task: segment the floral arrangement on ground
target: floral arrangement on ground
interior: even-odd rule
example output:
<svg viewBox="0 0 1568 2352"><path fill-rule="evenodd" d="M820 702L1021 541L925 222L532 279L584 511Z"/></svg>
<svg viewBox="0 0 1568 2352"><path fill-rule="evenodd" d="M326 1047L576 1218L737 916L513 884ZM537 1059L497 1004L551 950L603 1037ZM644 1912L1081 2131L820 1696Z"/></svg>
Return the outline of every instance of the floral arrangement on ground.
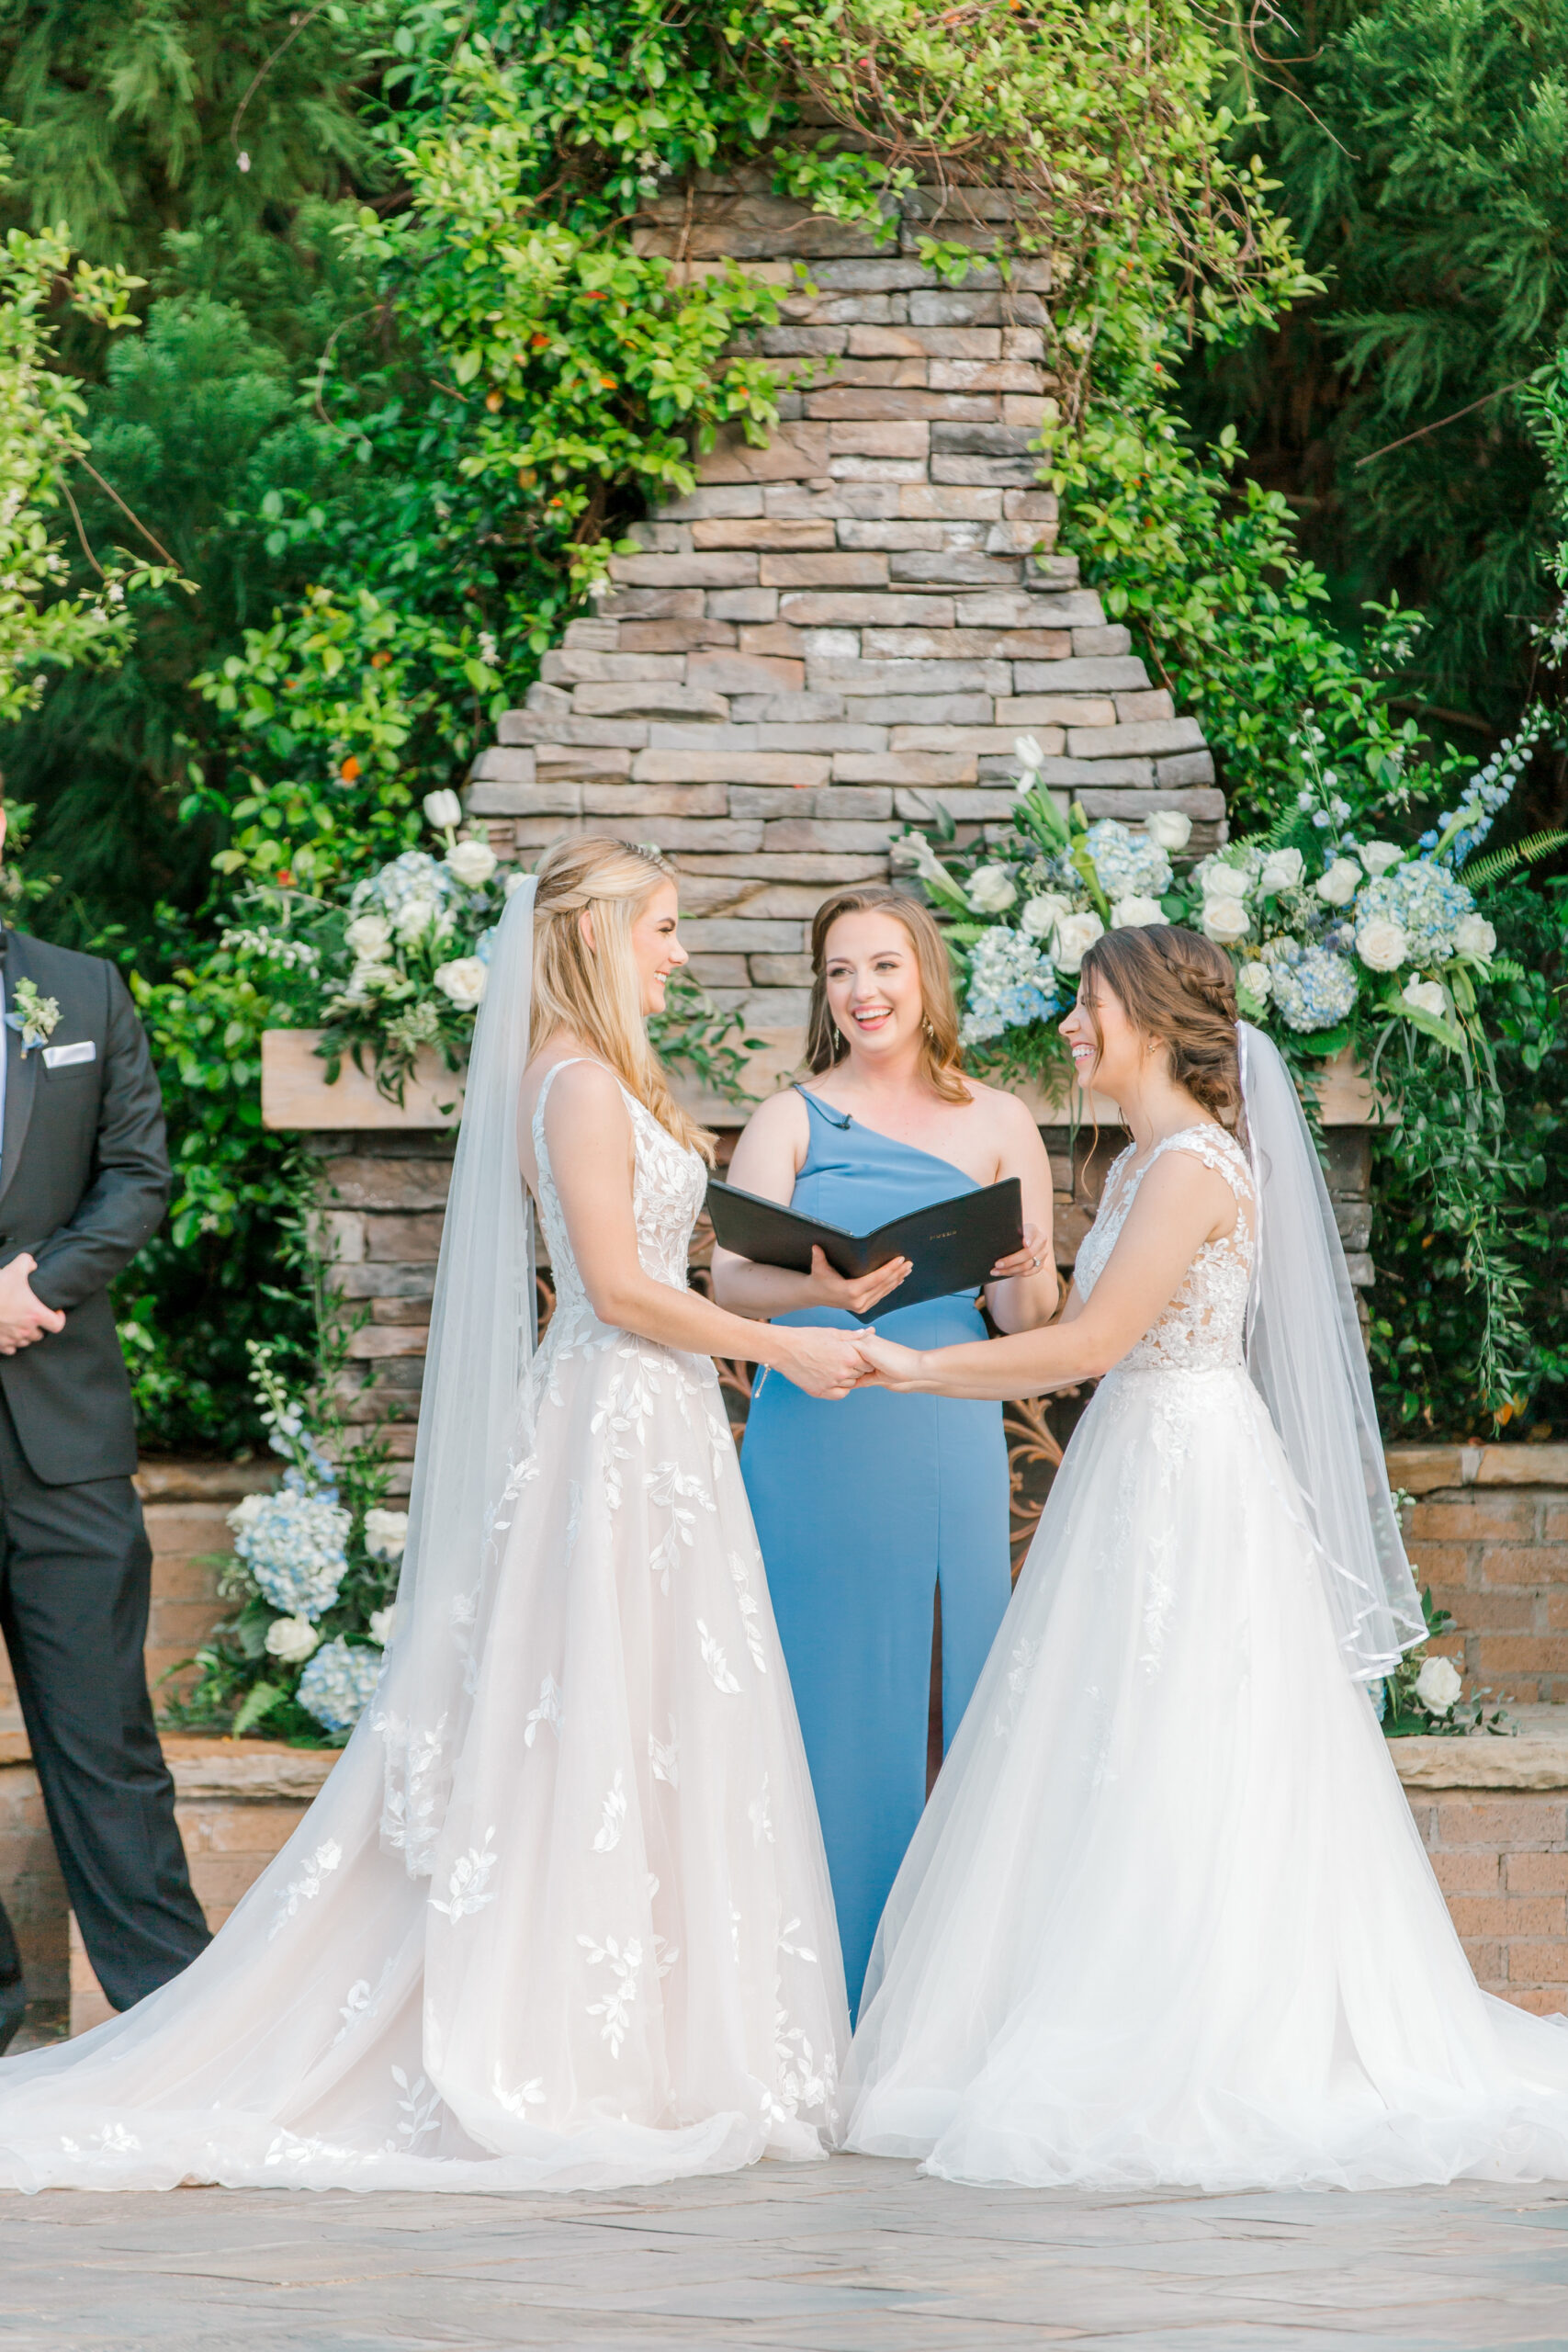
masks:
<svg viewBox="0 0 1568 2352"><path fill-rule="evenodd" d="M342 1746L375 1690L395 1615L395 1593L408 1527L407 1513L383 1507L389 1480L384 1444L374 1433L351 1434L330 1404L345 1357L347 1332L328 1321L318 1377L308 1393L291 1393L265 1343L250 1344L253 1384L272 1449L287 1464L274 1491L248 1495L227 1517L235 1538L233 1558L223 1558L220 1590L237 1604L235 1612L176 1673L196 1666L195 1685L168 1706L164 1720L176 1728L222 1730L232 1737L261 1731L296 1745Z"/></svg>

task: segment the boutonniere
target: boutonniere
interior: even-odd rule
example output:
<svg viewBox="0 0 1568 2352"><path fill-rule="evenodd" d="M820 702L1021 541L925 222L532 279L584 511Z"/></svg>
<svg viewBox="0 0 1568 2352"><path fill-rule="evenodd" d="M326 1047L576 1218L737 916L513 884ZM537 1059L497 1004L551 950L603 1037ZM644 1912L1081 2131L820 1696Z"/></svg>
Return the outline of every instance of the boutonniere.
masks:
<svg viewBox="0 0 1568 2352"><path fill-rule="evenodd" d="M40 998L35 982L29 978L22 978L14 989L14 1009L6 1014L6 1023L21 1034L23 1059L31 1048L46 1044L61 1019L61 1008L53 997Z"/></svg>

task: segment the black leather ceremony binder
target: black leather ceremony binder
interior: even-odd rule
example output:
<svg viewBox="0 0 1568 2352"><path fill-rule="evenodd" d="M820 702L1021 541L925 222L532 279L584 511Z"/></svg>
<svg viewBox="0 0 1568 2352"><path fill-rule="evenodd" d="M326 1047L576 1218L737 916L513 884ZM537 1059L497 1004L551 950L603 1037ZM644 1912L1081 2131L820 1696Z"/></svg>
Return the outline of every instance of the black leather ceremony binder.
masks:
<svg viewBox="0 0 1568 2352"><path fill-rule="evenodd" d="M727 1250L755 1261L808 1274L813 1246L820 1246L833 1269L850 1279L863 1275L900 1256L910 1259L913 1271L881 1302L871 1317L952 1294L977 1292L994 1264L1022 1247L1021 1184L1015 1177L911 1212L860 1236L710 1178L706 1202L716 1238Z"/></svg>

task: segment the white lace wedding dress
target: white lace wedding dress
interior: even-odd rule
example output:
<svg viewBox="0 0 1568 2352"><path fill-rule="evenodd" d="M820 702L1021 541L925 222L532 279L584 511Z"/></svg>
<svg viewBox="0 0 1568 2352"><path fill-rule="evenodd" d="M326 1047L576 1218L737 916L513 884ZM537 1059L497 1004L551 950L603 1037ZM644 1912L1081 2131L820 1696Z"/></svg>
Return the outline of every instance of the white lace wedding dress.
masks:
<svg viewBox="0 0 1568 2352"><path fill-rule="evenodd" d="M1036 2184L1366 2187L1451 2179L1568 2177L1568 2029L1482 1995L1463 1955L1367 1697L1339 1656L1295 1480L1242 1354L1252 1250L1253 1186L1245 1156L1224 1130L1206 1125L1165 1140L1224 1173L1239 1200L1236 1235L1201 1249L1175 1301L1099 1388L1068 1448L1009 1612L886 1912L845 2083L852 2148L920 2158L944 2177ZM1093 1290L1145 1170L1118 1160L1076 1269L1080 1294Z"/></svg>
<svg viewBox="0 0 1568 2352"><path fill-rule="evenodd" d="M592 1313L573 1259L542 1130L547 1080L532 1126L558 1306L526 1375L513 1464L471 1600L452 1612L469 1652L472 1701L429 1877L414 1877L381 1837L385 1741L409 1729L370 1710L307 1819L204 1956L164 1990L79 2041L0 2064L0 2187L160 2188L188 2180L243 2185L505 2190L609 2187L826 2153L849 2028L829 1883L795 1715L715 1367L604 1325ZM705 1168L628 1095L636 1144L635 1210L641 1263L658 1281L684 1288L688 1240L704 1196Z"/></svg>

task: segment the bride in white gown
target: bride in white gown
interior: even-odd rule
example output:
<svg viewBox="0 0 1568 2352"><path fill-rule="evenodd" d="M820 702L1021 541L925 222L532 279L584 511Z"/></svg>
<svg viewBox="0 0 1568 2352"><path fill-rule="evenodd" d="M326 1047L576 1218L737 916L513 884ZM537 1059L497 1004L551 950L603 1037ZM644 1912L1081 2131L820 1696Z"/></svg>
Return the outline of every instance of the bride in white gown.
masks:
<svg viewBox="0 0 1568 2352"><path fill-rule="evenodd" d="M310 1815L207 1952L176 1981L83 2040L0 2064L0 2187L169 2188L181 2182L473 2190L610 2187L827 2152L849 2025L829 1878L785 1670L711 1352L770 1355L812 1394L843 1394L863 1364L855 1335L741 1323L687 1289L687 1244L705 1193L704 1136L671 1101L642 1027L679 963L674 883L659 854L592 836L559 845L513 897L498 932L475 1041L433 1317L397 1630L377 1697ZM541 1210L558 1298L547 1338L531 1354L532 1263L520 1156Z"/></svg>
<svg viewBox="0 0 1568 2352"><path fill-rule="evenodd" d="M1192 933L1163 928L1112 932L1086 956L1078 1006L1063 1025L1081 1076L1118 1100L1133 1141L1111 1171L1064 1322L1053 1329L920 1355L868 1343L890 1386L1003 1398L1105 1374L1069 1445L1011 1606L884 1915L845 2084L852 2148L920 2158L950 2179L1129 2187L1381 2186L1450 2180L1568 2178L1568 2020L1529 2016L1479 1991L1450 1922L1363 1686L1422 1634L1421 1611L1387 1493L1365 1364L1330 1204L1284 1063L1257 1031L1237 1028L1228 958Z"/></svg>

